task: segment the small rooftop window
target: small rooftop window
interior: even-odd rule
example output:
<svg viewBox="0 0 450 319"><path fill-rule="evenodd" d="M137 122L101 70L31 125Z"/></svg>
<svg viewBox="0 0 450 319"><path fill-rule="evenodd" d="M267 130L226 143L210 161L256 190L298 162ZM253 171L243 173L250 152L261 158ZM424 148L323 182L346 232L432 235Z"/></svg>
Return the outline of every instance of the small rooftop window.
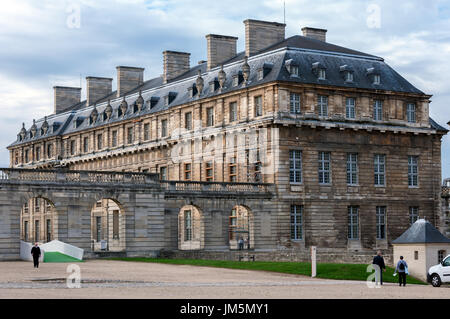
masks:
<svg viewBox="0 0 450 319"><path fill-rule="evenodd" d="M299 68L297 64L291 59L285 61L285 66L290 75L290 76L297 77L299 76Z"/></svg>
<svg viewBox="0 0 450 319"><path fill-rule="evenodd" d="M320 62L316 62L312 64L312 70L315 75L316 75L319 80L325 80L326 78L326 67L322 64Z"/></svg>
<svg viewBox="0 0 450 319"><path fill-rule="evenodd" d="M367 69L367 75L371 81L373 83L371 84L377 85L381 84L381 76L379 70L378 70L374 67Z"/></svg>
<svg viewBox="0 0 450 319"><path fill-rule="evenodd" d="M268 63L264 63L264 65L260 68L257 71L257 80L261 80L265 78L270 72L273 66L272 64ZM297 71L298 73L298 68Z"/></svg>

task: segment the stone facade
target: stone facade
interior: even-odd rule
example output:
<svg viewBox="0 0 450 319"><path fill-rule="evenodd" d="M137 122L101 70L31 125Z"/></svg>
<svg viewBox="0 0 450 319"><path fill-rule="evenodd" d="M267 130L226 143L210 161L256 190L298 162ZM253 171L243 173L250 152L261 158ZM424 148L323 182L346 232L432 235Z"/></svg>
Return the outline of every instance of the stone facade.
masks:
<svg viewBox="0 0 450 319"><path fill-rule="evenodd" d="M68 120L65 132L41 138L21 138L9 147L12 167L35 168L52 168L59 165L71 170L88 170L157 173L163 181L184 181L187 185L196 182L259 183L275 184L277 197L273 201L245 204L246 199L241 197L232 204L217 197L208 202L200 192L193 197L171 199L164 208L165 250L184 250L187 246L183 243L185 223L198 231L193 248L203 250L230 250L237 246L228 236L218 236L231 228L231 213L236 206L247 208L252 220L246 231L254 250L270 250L275 253L289 251L296 256L303 256L313 244L320 251L338 256L369 256L378 248L391 252L391 241L400 235L416 218L425 218L437 226L442 220L440 196L441 164L441 138L447 131L429 118L430 95L424 94L387 68L382 59L347 49L328 55L329 50L339 50L317 39L317 32L326 37L323 30L284 40L284 24L246 20L246 58L241 54L220 68L209 68L223 58L189 69L189 54L170 51L164 51L164 76L150 81L156 87L148 87L141 80L142 69L138 70L136 80L128 83L118 70L119 88L113 101L110 94L95 107L88 105ZM113 111L113 118L105 117L107 106ZM278 43L278 47L267 53L264 49ZM47 153L48 145L52 145L53 153ZM315 51L304 53L316 45ZM288 48L295 44L300 50Z"/></svg>

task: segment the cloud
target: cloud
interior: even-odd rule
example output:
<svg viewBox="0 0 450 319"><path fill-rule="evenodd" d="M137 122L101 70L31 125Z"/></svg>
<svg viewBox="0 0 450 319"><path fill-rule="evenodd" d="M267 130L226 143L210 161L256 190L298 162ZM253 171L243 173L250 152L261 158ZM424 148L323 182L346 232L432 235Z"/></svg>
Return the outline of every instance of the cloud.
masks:
<svg viewBox="0 0 450 319"><path fill-rule="evenodd" d="M14 140L23 121L30 127L32 119L51 113L53 109L53 85L79 86L81 77L84 98L85 77L89 75L115 77L115 65L127 65L144 67L146 80L162 73L162 51L167 49L190 52L192 66L198 61L206 59L206 34L213 33L238 36L238 51L244 50L244 20L248 18L284 22L283 0L244 1L176 0L159 1L137 0L90 0L40 1L24 0L7 2L0 12L0 91L2 102L0 165L9 165L9 155L3 148ZM361 51L384 57L386 62L409 81L423 91L433 95L430 113L443 126L449 119L447 102L450 95L450 84L447 78L450 73L450 6L444 0L413 1L363 0L320 0L286 0L286 36L300 34L303 25L328 29L327 38L329 42ZM373 4L379 9L380 27L375 29L367 24L373 12L367 9ZM73 28L67 22L77 14L78 7L80 28ZM450 139L446 137L443 141L442 154L450 155ZM443 176L450 176L450 163L443 158Z"/></svg>

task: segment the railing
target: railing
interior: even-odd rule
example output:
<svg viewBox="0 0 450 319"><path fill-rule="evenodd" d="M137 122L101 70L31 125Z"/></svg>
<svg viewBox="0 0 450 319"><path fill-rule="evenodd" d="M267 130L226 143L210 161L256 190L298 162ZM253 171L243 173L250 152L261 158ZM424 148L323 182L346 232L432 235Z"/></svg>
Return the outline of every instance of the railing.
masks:
<svg viewBox="0 0 450 319"><path fill-rule="evenodd" d="M225 193L262 194L267 194L274 193L275 189L273 184L261 183L239 183L217 182L188 181L161 181L162 188L169 192L184 193L182 192L191 193L201 192L206 193Z"/></svg>
<svg viewBox="0 0 450 319"><path fill-rule="evenodd" d="M128 184L154 184L159 182L159 175L152 173L126 172L90 171L62 170L64 169L49 170L37 169L22 169L0 168L0 181L18 181L41 182L56 182L79 183L119 184L127 183Z"/></svg>

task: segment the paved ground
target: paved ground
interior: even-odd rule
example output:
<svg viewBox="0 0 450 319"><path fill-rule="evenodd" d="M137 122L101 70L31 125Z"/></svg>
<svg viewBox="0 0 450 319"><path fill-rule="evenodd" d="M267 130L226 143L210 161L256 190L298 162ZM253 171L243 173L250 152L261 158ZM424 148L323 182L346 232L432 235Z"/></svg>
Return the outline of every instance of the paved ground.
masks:
<svg viewBox="0 0 450 319"><path fill-rule="evenodd" d="M69 264L55 263L42 263L39 269L34 269L31 262L0 262L0 298L162 298L187 298L194 299L223 298L296 298L389 298L443 298L450 299L450 286L438 288L420 285L410 285L403 288L393 284L386 284L381 288L368 288L365 282L316 279L302 276L256 271L236 270L193 266L98 260L80 262L82 284L80 289L69 289L66 285L66 279L69 274L66 270Z"/></svg>

